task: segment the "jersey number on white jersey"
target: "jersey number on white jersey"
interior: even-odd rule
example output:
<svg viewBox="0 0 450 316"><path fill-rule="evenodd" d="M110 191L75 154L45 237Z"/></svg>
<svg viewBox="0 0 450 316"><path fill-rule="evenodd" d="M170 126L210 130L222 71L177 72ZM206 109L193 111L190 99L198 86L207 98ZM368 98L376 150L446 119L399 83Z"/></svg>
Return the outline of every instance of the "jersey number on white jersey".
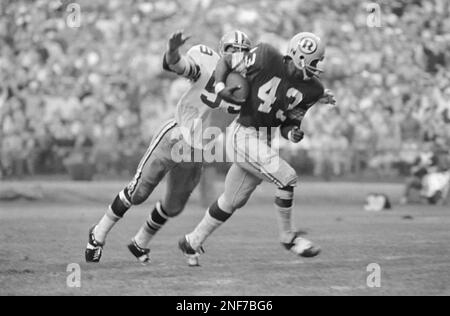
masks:
<svg viewBox="0 0 450 316"><path fill-rule="evenodd" d="M202 102L206 104L209 107L213 108L217 108L222 107L227 109L228 113L233 114L237 114L241 111L239 106L235 106L231 104L226 104L221 97L216 94L215 91L214 87L215 83L215 73L214 71L212 75L210 78L207 83L205 88L202 93L201 98Z"/></svg>

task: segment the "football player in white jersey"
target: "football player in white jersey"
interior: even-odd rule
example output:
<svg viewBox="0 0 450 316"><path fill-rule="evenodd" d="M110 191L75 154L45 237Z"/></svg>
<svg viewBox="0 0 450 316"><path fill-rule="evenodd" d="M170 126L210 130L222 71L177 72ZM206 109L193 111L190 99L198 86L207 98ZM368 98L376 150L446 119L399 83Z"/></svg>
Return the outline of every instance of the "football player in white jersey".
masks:
<svg viewBox="0 0 450 316"><path fill-rule="evenodd" d="M135 257L142 263L148 263L150 258L148 245L151 239L169 219L180 214L184 208L190 195L199 182L202 168L202 161L184 161L180 162L173 159L172 150L180 141L185 142L192 153L201 152L203 148L203 142L196 139L188 139L184 132L188 131L189 135L201 135L206 128L213 126L219 128L223 131L235 119L240 107L224 101L214 92L214 71L220 56L212 49L203 45L194 46L184 55L180 54L179 49L190 38L184 36L183 32L179 31L171 35L163 60L163 68L168 71L173 72L190 80L190 87L181 98L178 103L174 120L167 121L154 136L147 151L140 162L133 180L121 191L117 195L100 221L90 229L85 256L87 262L100 262L107 235L114 226L133 205L138 205L144 202L163 178L167 176L167 189L164 198L157 202L146 221L127 247ZM232 31L222 37L219 47L220 55L242 51L249 51L251 43L247 35L240 31ZM229 87L231 93L239 87ZM204 130L196 131L199 127Z"/></svg>

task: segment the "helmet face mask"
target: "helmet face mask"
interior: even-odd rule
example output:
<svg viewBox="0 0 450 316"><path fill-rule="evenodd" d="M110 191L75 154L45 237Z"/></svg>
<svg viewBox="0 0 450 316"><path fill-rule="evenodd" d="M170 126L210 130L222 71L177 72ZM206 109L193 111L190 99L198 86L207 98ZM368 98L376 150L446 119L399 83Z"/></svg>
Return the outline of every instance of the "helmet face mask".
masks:
<svg viewBox="0 0 450 316"><path fill-rule="evenodd" d="M294 36L290 41L288 48L287 56L290 57L297 68L303 71L304 79L307 79L313 77L317 77L324 71L317 67L318 62L322 61L324 58L325 50L325 46L317 36L312 33L303 32Z"/></svg>
<svg viewBox="0 0 450 316"><path fill-rule="evenodd" d="M312 75L308 77L316 76L314 77L319 77L320 74L324 72L322 69L317 67L317 64L321 61L323 60L323 56L321 60L315 60L310 63L310 65L306 65L306 67L305 67L308 73L309 73L313 74Z"/></svg>
<svg viewBox="0 0 450 316"><path fill-rule="evenodd" d="M251 48L251 42L249 38L245 33L238 30L234 30L225 34L220 41L219 46L219 54L222 56L230 53L239 52L249 51ZM230 47L234 49L233 51L229 51Z"/></svg>

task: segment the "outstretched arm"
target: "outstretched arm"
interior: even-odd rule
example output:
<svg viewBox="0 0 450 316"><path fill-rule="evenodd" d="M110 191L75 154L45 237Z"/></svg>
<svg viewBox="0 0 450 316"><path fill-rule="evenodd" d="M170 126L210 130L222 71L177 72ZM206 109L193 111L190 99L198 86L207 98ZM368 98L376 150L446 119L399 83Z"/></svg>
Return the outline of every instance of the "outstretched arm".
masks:
<svg viewBox="0 0 450 316"><path fill-rule="evenodd" d="M323 96L318 100L318 104L319 103L327 104L336 105L336 99L333 92L329 89L325 89L324 92Z"/></svg>
<svg viewBox="0 0 450 316"><path fill-rule="evenodd" d="M168 71L174 72L189 79L193 80L197 80L200 74L200 68L193 59L186 56L180 55L179 48L185 44L187 40L189 40L190 36L185 37L182 31L178 31L173 33L169 39L167 46L167 49L164 55L163 68Z"/></svg>

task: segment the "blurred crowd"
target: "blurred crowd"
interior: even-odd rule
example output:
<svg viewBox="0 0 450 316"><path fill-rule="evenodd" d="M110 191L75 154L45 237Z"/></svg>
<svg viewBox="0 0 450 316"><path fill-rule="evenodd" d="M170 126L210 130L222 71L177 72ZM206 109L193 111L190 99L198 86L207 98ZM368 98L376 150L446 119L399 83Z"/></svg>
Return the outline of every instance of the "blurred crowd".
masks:
<svg viewBox="0 0 450 316"><path fill-rule="evenodd" d="M426 141L434 141L439 148L449 149L450 141L450 7L447 0L378 1L378 6L351 0L327 2L316 0L243 0L186 0L151 1L139 0L58 1L54 0L2 0L0 4L0 178L40 173L62 173L77 165L91 165L99 175L131 173L157 126L172 115L178 99L186 87L186 82L162 70L162 55L171 32L181 28L193 36L189 44L203 43L215 47L223 32L236 28L242 29L255 41L269 42L284 51L288 38L300 31L312 31L323 37L327 43L324 83L336 93L338 107L315 106L305 118L304 128L307 137L299 146L281 144L292 160L299 156L319 176L328 170L335 175L372 169L381 174L392 174L393 167L411 163Z"/></svg>

